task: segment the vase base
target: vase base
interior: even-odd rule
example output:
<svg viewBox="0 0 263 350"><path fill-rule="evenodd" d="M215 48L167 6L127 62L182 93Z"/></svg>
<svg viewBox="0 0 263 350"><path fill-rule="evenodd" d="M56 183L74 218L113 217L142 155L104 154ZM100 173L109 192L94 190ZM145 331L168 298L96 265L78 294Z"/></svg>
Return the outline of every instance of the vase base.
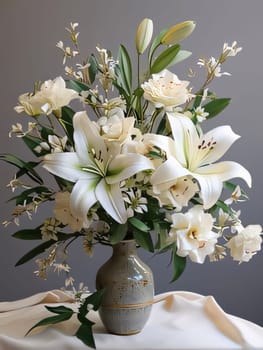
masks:
<svg viewBox="0 0 263 350"><path fill-rule="evenodd" d="M128 336L137 334L141 332L141 330L133 330L135 331L123 332L119 332L107 331L110 333L116 335L124 336Z"/></svg>

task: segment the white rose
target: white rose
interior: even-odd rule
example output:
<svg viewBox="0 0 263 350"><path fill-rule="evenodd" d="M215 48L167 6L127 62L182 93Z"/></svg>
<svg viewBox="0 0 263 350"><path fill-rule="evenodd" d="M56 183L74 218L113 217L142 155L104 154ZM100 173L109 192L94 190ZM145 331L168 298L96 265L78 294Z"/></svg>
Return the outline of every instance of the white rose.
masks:
<svg viewBox="0 0 263 350"><path fill-rule="evenodd" d="M98 124L100 128L100 132L104 139L110 142L116 141L121 144L127 140L129 140L134 127L135 117L129 117L125 118L122 109L116 108L108 112L108 117L102 117L98 120Z"/></svg>
<svg viewBox="0 0 263 350"><path fill-rule="evenodd" d="M176 242L178 255L183 257L188 256L194 262L203 263L207 255L209 255L214 252L216 243L217 243L218 234L212 231L213 225L213 218L211 214L204 212L202 206L196 205L186 213L176 213L171 216L172 223L170 232L169 233L168 243Z"/></svg>
<svg viewBox="0 0 263 350"><path fill-rule="evenodd" d="M183 104L193 96L186 87L189 85L189 81L180 81L177 76L166 69L161 72L157 74L153 74L151 79L150 79L141 86L144 91L144 98L152 102L155 106L157 108L165 107L169 109Z"/></svg>
<svg viewBox="0 0 263 350"><path fill-rule="evenodd" d="M240 262L248 262L256 252L260 250L262 241L261 235L262 233L262 229L260 225L249 225L245 228L241 227L238 234L231 238L226 245L230 249L230 253L234 260Z"/></svg>

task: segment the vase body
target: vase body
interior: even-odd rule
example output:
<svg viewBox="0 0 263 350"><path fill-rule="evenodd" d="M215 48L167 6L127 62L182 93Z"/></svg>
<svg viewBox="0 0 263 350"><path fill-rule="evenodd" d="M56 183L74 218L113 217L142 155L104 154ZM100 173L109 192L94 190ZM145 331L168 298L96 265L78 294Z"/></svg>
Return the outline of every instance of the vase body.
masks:
<svg viewBox="0 0 263 350"><path fill-rule="evenodd" d="M103 298L102 303L99 309L99 313L102 321L106 329L112 333L122 335L128 335L137 333L141 331L150 316L154 294L154 288L153 275L151 269L137 256L136 244L134 240L127 240L119 243L113 246L113 252L111 258L98 270L96 278L96 286L97 290L105 288L105 292Z"/></svg>

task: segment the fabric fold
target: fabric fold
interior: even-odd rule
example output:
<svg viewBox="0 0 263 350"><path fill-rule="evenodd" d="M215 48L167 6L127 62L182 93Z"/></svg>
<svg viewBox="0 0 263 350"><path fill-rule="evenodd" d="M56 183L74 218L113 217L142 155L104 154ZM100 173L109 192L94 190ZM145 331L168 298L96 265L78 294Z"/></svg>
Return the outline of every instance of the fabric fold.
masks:
<svg viewBox="0 0 263 350"><path fill-rule="evenodd" d="M143 350L163 349L168 350L205 350L263 349L263 328L253 323L225 313L212 296L203 296L199 294L183 291L161 293L155 297L150 319L141 333L127 337L113 335L106 332L100 320L97 312L91 311L88 317L97 324L93 327L96 344L98 350L138 349ZM37 294L27 298L12 302L0 303L0 349L21 350L38 348L42 350L56 347L57 350L77 350L86 350L89 349L74 336L80 324L75 315L69 320L59 324L33 330L33 335L24 336L31 327L41 320L52 315L45 307L45 305L57 306L63 305L77 311L78 306L70 294L57 290ZM48 347L47 339L52 340Z"/></svg>

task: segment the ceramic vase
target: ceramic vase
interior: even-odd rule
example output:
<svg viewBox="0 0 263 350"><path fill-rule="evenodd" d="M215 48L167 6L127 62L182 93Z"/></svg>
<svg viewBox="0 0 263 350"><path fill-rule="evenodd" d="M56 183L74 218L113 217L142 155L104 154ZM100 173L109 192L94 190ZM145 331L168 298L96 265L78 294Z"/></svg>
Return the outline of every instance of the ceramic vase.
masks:
<svg viewBox="0 0 263 350"><path fill-rule="evenodd" d="M104 288L105 292L99 311L100 316L103 323L108 332L121 335L129 335L139 333L146 323L150 315L154 294L154 284L152 271L140 258L137 254L136 244L134 240L125 240L112 246L113 252L109 260L98 270L96 278L96 286L97 290Z"/></svg>

